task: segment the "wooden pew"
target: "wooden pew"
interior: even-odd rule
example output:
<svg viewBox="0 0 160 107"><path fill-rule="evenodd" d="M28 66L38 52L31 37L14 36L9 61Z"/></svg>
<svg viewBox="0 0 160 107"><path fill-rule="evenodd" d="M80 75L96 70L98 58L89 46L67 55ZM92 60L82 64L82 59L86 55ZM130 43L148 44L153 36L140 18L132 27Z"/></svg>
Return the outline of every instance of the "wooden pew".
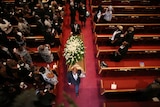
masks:
<svg viewBox="0 0 160 107"><path fill-rule="evenodd" d="M15 0L2 0L2 2L7 3L15 3Z"/></svg>
<svg viewBox="0 0 160 107"><path fill-rule="evenodd" d="M160 23L160 14L112 14L112 19L110 22L106 22L109 23ZM106 23L103 19L100 19L99 22L96 23Z"/></svg>
<svg viewBox="0 0 160 107"><path fill-rule="evenodd" d="M103 74L116 71L121 72L125 72L129 71L127 72L134 71L159 71L160 69L160 62L159 58L151 58L147 59L141 58L137 58L135 59L124 59L119 62L115 62L108 59L98 60L98 74L102 74L103 76ZM101 62L104 61L107 65L109 67L105 67L101 66Z"/></svg>
<svg viewBox="0 0 160 107"><path fill-rule="evenodd" d="M146 54L151 53L156 53L160 52L160 46L158 45L153 46L151 45L145 45L147 46L143 45L145 46L133 46L130 48L128 50L127 54L132 54L136 53L134 54L141 53L148 53ZM100 57L101 54L110 54L116 51L119 47L120 46L115 47L111 46L100 46L96 45L97 51L96 57L98 57L96 58Z"/></svg>
<svg viewBox="0 0 160 107"><path fill-rule="evenodd" d="M149 0L91 0L91 4L94 5L100 4L105 5L129 5L127 6L131 5L129 6L134 5L149 5L154 4L155 5L159 3L160 2L151 2L151 4Z"/></svg>
<svg viewBox="0 0 160 107"><path fill-rule="evenodd" d="M113 78L115 79L111 78L101 78L100 83L101 95L103 95L107 93L111 93L126 92L134 92L136 91L145 89L149 84L153 82L156 77L157 76L150 76L146 77L133 77L135 78L131 77L133 78L129 77L125 77ZM111 89L111 84L113 83L117 84L117 88L115 89Z"/></svg>
<svg viewBox="0 0 160 107"><path fill-rule="evenodd" d="M141 33L143 32L144 34L148 33L146 34L151 33L160 33L160 23L103 23L99 24L93 23L93 32L96 32L98 34L109 34L113 33L114 29L115 31L116 26L120 25L124 27L124 31L125 30L129 27L131 27L131 26L135 28L135 33Z"/></svg>
<svg viewBox="0 0 160 107"><path fill-rule="evenodd" d="M135 34L134 36L134 40L141 40L139 39L143 40L147 39L152 40L159 40L160 38L160 34ZM98 44L100 42L106 41L105 42L111 39L112 35L113 34L97 34L95 31L94 36L95 34L95 43Z"/></svg>
<svg viewBox="0 0 160 107"><path fill-rule="evenodd" d="M159 107L160 103L160 102L148 101L120 101L116 102L118 101L113 101L109 102L108 100L104 101L103 106L104 107L125 107L127 105L129 107L148 107L146 106L151 107Z"/></svg>
<svg viewBox="0 0 160 107"><path fill-rule="evenodd" d="M27 45L33 45L33 43L37 43L34 45L38 46L36 45L44 44L44 37L41 35L35 35L33 36L29 36L25 37L26 41L28 44ZM55 46L60 46L62 43L62 35L56 35L55 38ZM6 37L11 41L15 42L15 37L11 36ZM29 43L32 42L31 44ZM34 46L32 46L32 47L33 47Z"/></svg>
<svg viewBox="0 0 160 107"><path fill-rule="evenodd" d="M106 22L109 23L159 23L160 22L160 18L159 20L160 16L159 12L158 14L152 14L154 13L150 14L131 14L133 13L127 14L122 13L120 14L114 14L113 12L112 16L112 20L110 22ZM103 19L100 19L99 22L95 22L98 23L106 23ZM93 12L92 16L92 20L94 20L94 16L95 16Z"/></svg>
<svg viewBox="0 0 160 107"><path fill-rule="evenodd" d="M149 6L138 5L134 6L136 5L129 6L131 5L126 6L128 5L112 5L113 9L114 9L113 12L115 14L119 14L117 13L122 14L127 13L132 14L130 13L134 14L132 13L136 14L137 13L145 14L144 13L149 14L156 13L154 14L158 13L156 14L160 13L158 10L160 9L160 6L158 5L147 5ZM98 5L92 5L91 8L91 12L94 13L97 11ZM105 8L108 6L106 5L102 5L103 8Z"/></svg>
<svg viewBox="0 0 160 107"><path fill-rule="evenodd" d="M52 52L55 59L55 60L59 60L60 56L60 46L58 47L53 47L51 48L51 52ZM38 52L37 48L28 48L28 50L30 53L30 54L35 56L39 55Z"/></svg>

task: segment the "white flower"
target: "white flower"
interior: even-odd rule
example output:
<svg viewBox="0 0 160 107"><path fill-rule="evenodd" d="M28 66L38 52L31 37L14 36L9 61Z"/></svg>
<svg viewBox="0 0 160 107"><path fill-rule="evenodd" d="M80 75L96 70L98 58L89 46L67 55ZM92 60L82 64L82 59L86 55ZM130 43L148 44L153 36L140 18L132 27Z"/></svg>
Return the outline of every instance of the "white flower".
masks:
<svg viewBox="0 0 160 107"><path fill-rule="evenodd" d="M70 37L66 42L65 49L64 47L64 52L63 56L64 56L66 60L66 64L72 65L79 61L83 59L84 55L84 46L83 42L79 36L70 36Z"/></svg>

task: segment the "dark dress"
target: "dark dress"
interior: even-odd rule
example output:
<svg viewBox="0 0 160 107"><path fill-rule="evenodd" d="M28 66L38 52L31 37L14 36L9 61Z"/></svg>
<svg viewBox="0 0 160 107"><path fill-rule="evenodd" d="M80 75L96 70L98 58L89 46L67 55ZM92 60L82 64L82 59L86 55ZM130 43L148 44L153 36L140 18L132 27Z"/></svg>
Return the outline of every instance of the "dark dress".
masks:
<svg viewBox="0 0 160 107"><path fill-rule="evenodd" d="M74 23L76 14L76 10L74 6L70 6L70 11L71 23L72 25Z"/></svg>
<svg viewBox="0 0 160 107"><path fill-rule="evenodd" d="M79 9L79 19L80 21L85 23L86 21L86 6L80 6Z"/></svg>
<svg viewBox="0 0 160 107"><path fill-rule="evenodd" d="M116 52L114 52L111 56L110 54L110 59L114 61L119 62L121 59L122 61L122 59L126 54L128 51L129 45L127 44L128 45L123 46L125 45L121 45L118 50L118 51L120 54L120 55Z"/></svg>
<svg viewBox="0 0 160 107"><path fill-rule="evenodd" d="M134 36L134 32L131 32L127 31L127 34L124 36L124 40L122 40L128 42L130 48L132 45L132 44Z"/></svg>

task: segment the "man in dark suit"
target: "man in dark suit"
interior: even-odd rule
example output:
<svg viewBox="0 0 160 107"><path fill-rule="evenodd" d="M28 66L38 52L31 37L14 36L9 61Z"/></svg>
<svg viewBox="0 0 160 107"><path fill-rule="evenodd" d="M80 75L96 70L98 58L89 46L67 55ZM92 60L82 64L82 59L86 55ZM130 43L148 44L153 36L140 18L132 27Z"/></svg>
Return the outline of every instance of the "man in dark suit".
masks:
<svg viewBox="0 0 160 107"><path fill-rule="evenodd" d="M72 5L71 3L70 8L70 13L71 21L71 25L74 24L75 20L76 12L76 10L73 3Z"/></svg>
<svg viewBox="0 0 160 107"><path fill-rule="evenodd" d="M81 32L81 28L79 24L78 25L77 21L75 21L74 24L71 25L71 31L73 35L79 35Z"/></svg>
<svg viewBox="0 0 160 107"><path fill-rule="evenodd" d="M81 70L79 70L75 67L73 67L72 70L67 73L68 84L71 85L72 83L75 87L75 91L77 97L79 94L79 88L80 80Z"/></svg>

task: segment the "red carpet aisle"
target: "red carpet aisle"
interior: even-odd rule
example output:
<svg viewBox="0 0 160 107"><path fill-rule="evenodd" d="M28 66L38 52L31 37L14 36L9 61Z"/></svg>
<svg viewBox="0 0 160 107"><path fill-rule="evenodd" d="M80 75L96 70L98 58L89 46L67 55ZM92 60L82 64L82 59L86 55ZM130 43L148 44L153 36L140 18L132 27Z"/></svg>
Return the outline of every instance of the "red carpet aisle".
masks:
<svg viewBox="0 0 160 107"><path fill-rule="evenodd" d="M101 98L99 88L99 83L98 76L96 72L95 54L94 53L93 37L91 26L91 18L88 18L86 23L86 27L83 27L82 29L82 33L84 36L84 44L86 48L85 60L86 68L86 77L82 79L80 86L80 90L79 95L78 97L75 96L74 87L70 86L68 86L66 78L66 72L67 72L65 67L66 67L64 58L63 57L60 59L60 63L59 80L58 93L57 98L57 102L58 104L63 103L65 104L65 107L68 107L68 105L66 101L63 97L63 91L64 91L75 101L78 106L79 107L101 107L102 101L100 101L104 98ZM63 33L63 42L62 46L61 51L63 51L64 45L70 33L70 29L69 24L70 24L69 7L70 6L66 5L66 11L65 9L66 15L64 18ZM81 23L79 22L78 22L79 24ZM78 17L77 18L78 20Z"/></svg>

